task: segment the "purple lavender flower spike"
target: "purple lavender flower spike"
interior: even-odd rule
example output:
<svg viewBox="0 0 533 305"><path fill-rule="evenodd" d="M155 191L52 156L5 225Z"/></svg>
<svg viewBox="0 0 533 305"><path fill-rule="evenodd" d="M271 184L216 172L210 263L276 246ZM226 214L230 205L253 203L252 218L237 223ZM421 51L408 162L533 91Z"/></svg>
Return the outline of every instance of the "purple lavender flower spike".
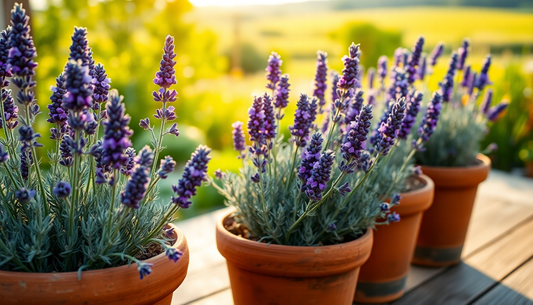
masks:
<svg viewBox="0 0 533 305"><path fill-rule="evenodd" d="M135 149L131 147L130 147L126 149L125 153L128 157L128 160L125 166L120 169L121 173L126 176L131 176L132 173L135 165L135 161L136 153Z"/></svg>
<svg viewBox="0 0 533 305"><path fill-rule="evenodd" d="M165 41L163 58L160 62L160 70L157 72L153 81L155 84L167 90L170 86L177 84L174 67L177 62L173 60L176 56L174 49L174 37L167 35Z"/></svg>
<svg viewBox="0 0 533 305"><path fill-rule="evenodd" d="M487 115L491 106L493 96L493 92L492 89L488 89L485 94L483 101L480 108L482 113L485 115Z"/></svg>
<svg viewBox="0 0 533 305"><path fill-rule="evenodd" d="M486 118L492 122L493 122L497 121L501 113L508 107L509 103L510 102L504 101L497 105L490 108L486 116L488 117Z"/></svg>
<svg viewBox="0 0 533 305"><path fill-rule="evenodd" d="M69 183L68 182L60 181L55 185L53 189L53 193L59 198L65 198L69 196L71 192L71 187Z"/></svg>
<svg viewBox="0 0 533 305"><path fill-rule="evenodd" d="M154 265L150 263L145 263L140 261L138 262L137 263L138 267L138 271L140 275L140 277L141 280L145 277L152 273L151 267Z"/></svg>
<svg viewBox="0 0 533 305"><path fill-rule="evenodd" d="M239 158L241 158L244 156L244 152L246 148L245 141L244 132L242 128L243 123L239 121L236 122L232 124L233 129L232 133L234 150L238 151L239 153Z"/></svg>
<svg viewBox="0 0 533 305"><path fill-rule="evenodd" d="M409 84L406 73L404 69L397 66L391 73L391 77L394 76L394 78L391 78L391 83L388 91L387 98L389 100L393 99L396 100L408 96Z"/></svg>
<svg viewBox="0 0 533 305"><path fill-rule="evenodd" d="M369 68L367 74L368 83L368 87L369 89L373 89L374 85L374 83L376 71L374 68Z"/></svg>
<svg viewBox="0 0 533 305"><path fill-rule="evenodd" d="M4 79L7 77L11 77L12 75L8 65L8 61L9 47L8 43L12 30L11 26L9 26L0 33L0 84L5 87L9 83Z"/></svg>
<svg viewBox="0 0 533 305"><path fill-rule="evenodd" d="M393 104L394 106L394 101L392 100L388 100L390 101L385 104L385 109L382 114L379 121L374 129L373 128L372 135L369 141L371 144L375 146L379 141L380 137L379 129L382 124L386 122L392 109Z"/></svg>
<svg viewBox="0 0 533 305"><path fill-rule="evenodd" d="M0 117L0 128L6 128L10 130L14 129L19 125L17 120L18 116L18 108L15 104L11 95L11 89L2 89L2 94L1 98L3 102L4 116L6 121L5 125Z"/></svg>
<svg viewBox="0 0 533 305"><path fill-rule="evenodd" d="M364 100L363 96L364 92L361 90L359 90L354 98L351 99L351 102L346 115L345 120L345 124L348 125L353 121L357 120L356 119L359 115L363 106Z"/></svg>
<svg viewBox="0 0 533 305"><path fill-rule="evenodd" d="M422 170L420 166L413 166L411 169L411 171L412 175L417 176L419 176L423 174Z"/></svg>
<svg viewBox="0 0 533 305"><path fill-rule="evenodd" d="M153 129L151 127L149 118L144 118L146 119L141 119L139 125L139 126L145 130L148 130Z"/></svg>
<svg viewBox="0 0 533 305"><path fill-rule="evenodd" d="M488 73L491 63L491 55L487 55L487 56L484 61L481 71L476 80L475 88L476 87L479 91L482 91L487 84L490 84Z"/></svg>
<svg viewBox="0 0 533 305"><path fill-rule="evenodd" d="M425 77L427 70L427 58L425 54L424 53L421 57L419 64L419 66L417 72L417 79L420 79L418 80L423 81Z"/></svg>
<svg viewBox="0 0 533 305"><path fill-rule="evenodd" d="M49 116L50 118L46 121L53 124L57 124L61 127L67 124L67 111L62 108L62 104L65 98L67 90L66 89L66 79L64 73L61 73L56 79L56 86L51 88L53 93L50 99L52 103L47 106L50 111Z"/></svg>
<svg viewBox="0 0 533 305"><path fill-rule="evenodd" d="M372 106L366 104L362 109L360 114L356 120L352 121L348 127L348 130L344 142L341 146L341 151L344 161L342 162L340 167L341 171L349 173L353 171L354 167L362 162L362 152L365 150L367 137L371 125L372 115Z"/></svg>
<svg viewBox="0 0 533 305"><path fill-rule="evenodd" d="M132 144L129 138L133 133L128 126L130 119L129 115L125 114L125 108L123 102L122 104L123 97L118 94L118 91L113 89L109 94L109 100L106 105L108 119L103 122L104 128L104 132L102 148L102 164L110 166L115 169L119 169L127 164L128 157L125 153L125 149L130 148Z"/></svg>
<svg viewBox="0 0 533 305"><path fill-rule="evenodd" d="M146 145L139 153L139 155L136 159L137 166L134 169L134 171L120 195L121 199L121 203L130 208L138 209L140 201L144 198L150 179L150 166L152 165L154 156L151 149Z"/></svg>
<svg viewBox="0 0 533 305"><path fill-rule="evenodd" d="M278 82L275 96L274 105L277 110L278 108L278 114L276 114L276 119L281 120L284 116L285 115L281 114L281 110L287 107L288 103L289 91L290 91L289 87L290 85L288 81L289 81L289 74L284 74L286 75L282 75L280 81Z"/></svg>
<svg viewBox="0 0 533 305"><path fill-rule="evenodd" d="M444 48L444 44L441 42L439 42L435 47L432 52L430 56L430 64L433 68L437 63L438 58L442 55Z"/></svg>
<svg viewBox="0 0 533 305"><path fill-rule="evenodd" d="M390 205L392 206L399 205L400 203L401 198L400 194L396 194L398 193L391 195Z"/></svg>
<svg viewBox="0 0 533 305"><path fill-rule="evenodd" d="M9 156L8 152L4 150L3 146L0 143L0 164L1 164L7 161L8 159L9 161Z"/></svg>
<svg viewBox="0 0 533 305"><path fill-rule="evenodd" d="M92 82L94 86L93 99L94 102L93 109L100 110L100 105L106 103L108 100L108 94L111 87L110 85L111 81L107 76L106 72L102 64L95 65L94 72L93 80Z"/></svg>
<svg viewBox="0 0 533 305"><path fill-rule="evenodd" d="M403 98L394 103L390 113L386 122L383 122L378 130L380 135L379 141L376 144L376 148L379 153L383 155L387 155L391 148L394 144L394 141L401 127L403 120L405 116L405 102Z"/></svg>
<svg viewBox="0 0 533 305"><path fill-rule="evenodd" d="M477 72L473 71L472 70L469 76L467 88L467 94L470 96L472 96L477 80Z"/></svg>
<svg viewBox="0 0 533 305"><path fill-rule="evenodd" d="M36 194L35 190L23 188L20 189L15 192L15 196L19 201L21 203L28 203Z"/></svg>
<svg viewBox="0 0 533 305"><path fill-rule="evenodd" d="M310 104L307 95L301 94L299 101L297 103L297 109L295 113L294 125L289 127L291 134L294 138L293 140L298 147L304 147L308 144L306 139L309 134L309 130L311 126L312 122L310 122L311 117L310 108Z"/></svg>
<svg viewBox="0 0 533 305"><path fill-rule="evenodd" d="M177 197L172 197L172 202L183 208L188 208L191 204L190 198L196 194L196 187L199 187L205 179L207 171L207 166L210 159L209 154L211 150L207 146L200 145L192 155L190 159L185 166L184 172L181 179L179 181L177 186L175 185L172 186L174 192L176 193Z"/></svg>
<svg viewBox="0 0 533 305"><path fill-rule="evenodd" d="M59 162L60 165L67 167L71 167L73 164L73 159L71 149L68 143L72 140L71 139L69 135L65 135L62 140L60 146L60 150L61 158Z"/></svg>
<svg viewBox="0 0 533 305"><path fill-rule="evenodd" d="M423 95L421 92L417 92L412 96L411 96L408 103L407 102L406 113L405 118L403 119L401 128L398 134L398 137L405 140L410 133L411 129L415 122L418 114L423 97Z"/></svg>
<svg viewBox="0 0 533 305"><path fill-rule="evenodd" d="M265 130L265 116L263 106L263 98L255 96L252 106L248 109L249 118L247 128L248 126L248 132L250 136L250 141L255 142L259 142L257 143L263 144L264 140Z"/></svg>
<svg viewBox="0 0 533 305"><path fill-rule="evenodd" d="M442 106L442 96L437 90L433 95L433 96L427 108L426 112L419 129L418 134L423 141L428 141L431 136L432 135L437 124L440 113Z"/></svg>
<svg viewBox="0 0 533 305"><path fill-rule="evenodd" d="M220 170L222 169L216 169L214 173L217 180L221 180L225 177L225 173Z"/></svg>
<svg viewBox="0 0 533 305"><path fill-rule="evenodd" d="M398 47L395 51L393 57L393 67L399 67L403 63L403 59L404 51L402 47ZM394 70L393 68L392 70Z"/></svg>
<svg viewBox="0 0 533 305"><path fill-rule="evenodd" d="M442 94L443 102L447 102L451 101L452 97L454 82L454 77L458 59L458 55L454 52L451 57L450 64L447 73L444 78L442 82L439 83L440 89L440 93Z"/></svg>
<svg viewBox="0 0 533 305"><path fill-rule="evenodd" d="M173 237L175 233L174 228L172 227L167 228L169 229L163 229L164 233L167 238L173 238Z"/></svg>
<svg viewBox="0 0 533 305"><path fill-rule="evenodd" d="M306 183L307 186L305 192L306 194L311 200L318 201L322 199L322 193L325 189L330 179L331 172L331 168L334 162L335 158L334 151L328 150L322 154L319 161L314 164L311 174Z"/></svg>
<svg viewBox="0 0 533 305"><path fill-rule="evenodd" d="M470 44L468 39L465 38L462 42L462 44L458 51L458 55L459 57L457 65L457 70L463 70L463 69L465 66L466 59L468 55L468 51L469 47Z"/></svg>
<svg viewBox="0 0 533 305"><path fill-rule="evenodd" d="M367 104L370 105L375 106L376 104L376 99L375 92L371 92L368 96L368 100Z"/></svg>
<svg viewBox="0 0 533 305"><path fill-rule="evenodd" d="M72 43L70 47L70 51L69 60L77 61L80 60L82 66L87 67L89 71L94 70L94 61L92 57L92 53L89 47L88 48L87 32L86 28L79 27L75 27L73 35L71 37ZM94 74L90 72L89 74Z"/></svg>
<svg viewBox="0 0 533 305"><path fill-rule="evenodd" d="M20 167L21 175L23 180L28 180L29 174L29 168L30 164L28 158L27 152L26 151L22 151L20 157Z"/></svg>
<svg viewBox="0 0 533 305"><path fill-rule="evenodd" d="M281 71L280 67L282 63L281 57L275 52L272 52L268 59L268 64L266 70L265 68L266 73L267 71L266 78L268 82L266 87L269 89L274 90L281 77Z"/></svg>
<svg viewBox="0 0 533 305"><path fill-rule="evenodd" d="M325 231L328 232L335 232L337 227L335 223L329 223L326 228Z"/></svg>
<svg viewBox="0 0 533 305"><path fill-rule="evenodd" d="M315 96L318 100L319 109L319 113L323 113L323 107L326 105L325 94L327 87L327 83L326 81L328 68L327 65L327 53L318 50L317 55L317 60L316 67L317 67L315 76L313 96Z"/></svg>
<svg viewBox="0 0 533 305"><path fill-rule="evenodd" d="M321 134L317 132L312 137L309 145L302 154L301 159L302 159L300 168L298 172L298 177L302 181L302 185L301 190L304 191L307 187L307 181L311 176L311 172L315 163L319 161L320 159L322 148L323 139Z"/></svg>
<svg viewBox="0 0 533 305"><path fill-rule="evenodd" d="M184 254L178 250L170 247L166 249L165 254L169 259L170 260L174 261L175 264L180 258Z"/></svg>
<svg viewBox="0 0 533 305"><path fill-rule="evenodd" d="M265 117L264 122L264 136L266 140L271 140L275 138L276 136L276 121L274 112L274 108L272 103L272 99L266 92L263 97L263 109Z"/></svg>
<svg viewBox="0 0 533 305"><path fill-rule="evenodd" d="M175 107L171 106L169 106L169 107L165 109L161 108L162 109L156 109L156 114L152 115L156 118L159 119L164 119L167 121L172 121L176 119L177 117L175 113Z"/></svg>
<svg viewBox="0 0 533 305"><path fill-rule="evenodd" d="M408 76L407 79L409 84L411 84L415 81L417 73L417 69L416 69L419 64L423 48L424 42L424 37L420 36L412 50L412 52L409 57L408 62L406 66L406 71Z"/></svg>
<svg viewBox="0 0 533 305"><path fill-rule="evenodd" d="M349 49L349 55L347 56L345 55L342 59L344 67L342 71L342 75L337 84L338 88L342 89L346 91L347 90L355 87L357 83L357 76L359 72L359 58L361 54L360 48L359 44L355 45L353 42Z"/></svg>
<svg viewBox="0 0 533 305"><path fill-rule="evenodd" d="M309 127L310 129L314 129L316 127L314 123L316 119L318 108L318 102L317 98L313 97L310 102L309 105L309 112L310 116L309 121Z"/></svg>
<svg viewBox="0 0 533 305"><path fill-rule="evenodd" d="M464 68L462 80L460 84L460 86L464 88L468 88L469 82L471 78L471 66L469 65Z"/></svg>
<svg viewBox="0 0 533 305"><path fill-rule="evenodd" d="M378 76L380 80L380 83L383 84L386 77L388 68L387 66L388 62L388 58L384 55L383 55L379 57L378 61L378 65L377 70Z"/></svg>
<svg viewBox="0 0 533 305"><path fill-rule="evenodd" d="M400 215L395 212L393 212L387 215L387 221L392 223L397 222L401 221L400 220Z"/></svg>
<svg viewBox="0 0 533 305"><path fill-rule="evenodd" d="M332 103L334 104L336 100L340 98L337 91L338 89L338 84L340 77L340 76L337 71L332 71L332 77L331 75L332 81L332 90L331 95Z"/></svg>
<svg viewBox="0 0 533 305"><path fill-rule="evenodd" d="M171 156L166 156L160 163L160 167L157 173L160 178L162 179L166 179L170 173L174 170L176 163L172 158Z"/></svg>
<svg viewBox="0 0 533 305"><path fill-rule="evenodd" d="M181 134L180 133L177 126L177 123L174 123L167 129L166 134L171 134L177 137Z"/></svg>
<svg viewBox="0 0 533 305"><path fill-rule="evenodd" d="M71 128L75 130L84 130L87 122L90 118L82 114L92 106L92 84L91 86L92 79L88 72L88 68L81 65L81 60L76 61L69 61L66 66L65 76L66 78L66 89L68 93L61 104L63 109L71 112L68 116L68 123Z"/></svg>
<svg viewBox="0 0 533 305"><path fill-rule="evenodd" d="M380 204L380 210L381 212L385 212L389 211L390 207L389 203L383 202L384 203Z"/></svg>
<svg viewBox="0 0 533 305"><path fill-rule="evenodd" d="M11 34L9 37L8 42L9 52L7 60L8 68L12 73L15 76L23 78L35 75L35 70L37 63L33 61L37 55L32 37L30 33L29 17L27 15L21 4L16 4L11 12ZM25 81L28 83L33 82L29 78ZM20 88L23 86L18 86L16 81L12 82ZM19 84L23 82L20 80Z"/></svg>
<svg viewBox="0 0 533 305"><path fill-rule="evenodd" d="M371 154L367 151L365 150L360 153L360 155L359 160L356 169L359 171L363 171L366 173L368 173L372 166L374 161L372 158Z"/></svg>
<svg viewBox="0 0 533 305"><path fill-rule="evenodd" d="M350 187L349 186L349 182L346 182L346 183L337 188L337 189L341 195L341 196L345 196L348 193L352 191Z"/></svg>

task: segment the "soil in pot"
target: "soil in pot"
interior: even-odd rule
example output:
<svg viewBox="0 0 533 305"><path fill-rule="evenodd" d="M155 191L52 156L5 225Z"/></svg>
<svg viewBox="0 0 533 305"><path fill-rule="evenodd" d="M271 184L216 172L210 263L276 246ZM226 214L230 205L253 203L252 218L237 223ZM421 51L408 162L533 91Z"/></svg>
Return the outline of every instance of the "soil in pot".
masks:
<svg viewBox="0 0 533 305"><path fill-rule="evenodd" d="M144 261L153 264L151 274L140 280L136 264L127 265L99 270L83 271L79 281L77 272L51 273L35 273L0 271L0 304L5 305L18 304L30 305L63 304L111 304L170 305L172 300L172 294L182 283L187 273L189 258L189 253L185 236L174 226L174 237L176 241L172 247L184 254L177 262L172 261L163 253Z"/></svg>
<svg viewBox="0 0 533 305"><path fill-rule="evenodd" d="M435 193L432 206L424 214L414 254L413 263L418 265L429 266L447 266L459 263L461 258L461 254L469 223L478 185L487 178L490 168L490 159L483 155L478 155L479 164L473 166L465 167L444 167L422 166L423 172L435 182Z"/></svg>
<svg viewBox="0 0 533 305"><path fill-rule="evenodd" d="M272 304L281 305L304 304L333 304L337 305L352 304L356 284L360 266L368 259L372 245L372 231L369 227L364 235L353 241L335 245L308 247L287 246L262 243L238 236L228 231L224 225L231 222L231 217L227 215L217 223L216 236L217 246L221 254L227 259L227 263L232 291L235 305L253 305ZM241 227L240 232L245 236L245 230ZM230 229L235 232L235 228L230 225Z"/></svg>
<svg viewBox="0 0 533 305"><path fill-rule="evenodd" d="M361 268L354 299L358 303L383 303L390 302L399 298L403 295L405 284L416 242L423 212L432 204L434 188L433 181L428 177L423 175L409 180L405 191L401 193L400 204L391 208L391 210L397 212L402 219L398 222L387 225L377 226L374 237L371 255Z"/></svg>

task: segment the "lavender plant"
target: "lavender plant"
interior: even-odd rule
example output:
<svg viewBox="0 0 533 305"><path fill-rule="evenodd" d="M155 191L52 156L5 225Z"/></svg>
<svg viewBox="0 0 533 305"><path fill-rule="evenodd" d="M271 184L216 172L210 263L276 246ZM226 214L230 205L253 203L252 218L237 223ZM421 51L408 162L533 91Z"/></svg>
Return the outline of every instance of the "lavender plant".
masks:
<svg viewBox="0 0 533 305"><path fill-rule="evenodd" d="M434 134L425 145L425 150L416 154L417 163L423 165L453 167L473 166L478 162L476 156L481 152L480 143L487 133L487 125L497 120L509 103L505 101L491 107L492 90L485 87L490 84L488 73L491 62L491 55L487 56L479 73L474 72L467 63L467 57L469 50L469 42L466 38L457 52L453 52L446 75L440 84L439 92L443 97L443 103L438 126L434 129ZM484 100L480 103L479 98L485 94ZM427 126L432 125L428 121Z"/></svg>
<svg viewBox="0 0 533 305"><path fill-rule="evenodd" d="M349 54L342 59L344 67L341 75L332 77L332 98L326 112L328 119L319 133L316 119L320 104L325 95L314 92L315 98L302 93L298 99L293 125L289 127L291 136L288 142L282 140L278 127L283 116L278 116L271 122L271 98L269 94L255 97L249 110L248 131L250 143L247 150L244 149L242 123L236 122L233 126L234 147L244 164L239 173L217 171L215 176L218 181L211 179L211 183L226 199L226 203L236 209L234 216L236 223L246 228L246 237L270 243L301 246L324 245L350 241L364 233L368 227L398 221L398 216L390 212L389 204L386 209L383 200L387 197L393 197L392 205L398 204L398 198L390 191L385 192L377 181L390 158L397 145L399 132L403 127L406 107L405 96L395 96L390 102L390 109L376 131L375 147L371 147L368 140L373 116L373 106L364 102L364 92L360 88L360 72L359 59L361 55L359 45L351 44ZM325 54L319 52L317 75L315 88L326 88L322 84L325 74ZM273 68L267 68L267 81L271 85ZM272 64L272 55L269 61L269 67L280 67ZM277 97L276 89L271 93ZM276 63L282 61L276 56ZM384 77L380 69L379 76Z"/></svg>
<svg viewBox="0 0 533 305"><path fill-rule="evenodd" d="M110 90L110 81L102 64L95 65L84 28L75 28L69 58L52 91L48 122L52 124L51 137L58 144L48 154L52 167L48 171L41 170L42 146L39 142L40 134L36 133L33 126L40 111L35 99L33 78L37 64L35 60L36 53L26 13L17 3L11 13L11 24L0 36L0 83L2 95L0 106L1 121L0 154L0 270L35 272L61 272L78 271L80 278L83 271L136 263L141 279L151 273L151 265L140 260L147 248L156 245L175 263L182 254L172 247L166 227L180 208L188 208L197 189L206 178L210 149L200 145L185 166L183 176L173 188L175 195L165 203L158 200L158 180L166 179L177 164L169 156L159 160L165 136L179 136L176 122L171 125L176 118L172 102L176 101L177 92L170 87L177 83L174 68L174 40L170 35L166 38L161 66L153 82L160 88L153 93L154 102L162 103L155 116L161 127L152 126L148 118L142 120L139 125L152 134L151 145L136 153L130 140L132 133L128 126L130 122L123 99L116 90ZM15 106L11 90L6 89L10 82L18 89ZM103 137L98 133L103 128Z"/></svg>

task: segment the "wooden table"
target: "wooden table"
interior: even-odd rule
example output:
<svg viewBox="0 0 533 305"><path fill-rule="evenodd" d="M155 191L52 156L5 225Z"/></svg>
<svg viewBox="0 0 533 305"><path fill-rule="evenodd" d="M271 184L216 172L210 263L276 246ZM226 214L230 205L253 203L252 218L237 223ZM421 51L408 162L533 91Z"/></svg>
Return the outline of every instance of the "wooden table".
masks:
<svg viewBox="0 0 533 305"><path fill-rule="evenodd" d="M497 171L492 171L489 179L482 184L479 189L463 252L463 262L456 266L445 268L425 268L413 266L408 276L406 286L406 295L392 304L496 304L500 305L533 304L533 179L521 178ZM188 240L191 255L188 276L180 287L175 291L172 304L211 305L229 305L233 304L225 260L216 249L215 234L215 223L227 210L224 209L180 222L178 226L185 234Z"/></svg>

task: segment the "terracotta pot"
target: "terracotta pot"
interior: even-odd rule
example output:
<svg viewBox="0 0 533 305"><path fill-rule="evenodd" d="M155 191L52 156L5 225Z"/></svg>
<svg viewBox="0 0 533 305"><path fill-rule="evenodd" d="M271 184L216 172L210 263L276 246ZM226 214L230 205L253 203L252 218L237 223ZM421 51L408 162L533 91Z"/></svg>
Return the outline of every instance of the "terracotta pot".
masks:
<svg viewBox="0 0 533 305"><path fill-rule="evenodd" d="M533 178L533 161L529 161L525 163L525 176L531 178Z"/></svg>
<svg viewBox="0 0 533 305"><path fill-rule="evenodd" d="M486 179L490 170L490 158L480 154L478 158L480 164L468 167L444 167L422 166L423 172L435 182L435 192L433 204L424 214L413 260L414 264L429 266L447 266L459 263L464 242L477 190L478 184Z"/></svg>
<svg viewBox="0 0 533 305"><path fill-rule="evenodd" d="M0 271L0 300L2 305L17 304L17 305L46 304L143 304L171 305L173 293L183 281L187 272L189 260L189 253L185 236L174 226L176 241L173 247L184 253L177 263L168 259L164 253L144 261L153 264L152 273L140 281L136 264L127 265L99 270L83 271L79 281L77 272L53 273L32 273Z"/></svg>
<svg viewBox="0 0 533 305"><path fill-rule="evenodd" d="M429 177L422 175L417 178L425 185L421 188L411 192L401 193L400 204L390 208L402 216L399 222L387 225L377 226L374 237L371 255L361 268L354 301L360 303L386 303L400 298L404 292L404 288L415 246L422 218L422 213L429 208L433 200L434 184Z"/></svg>
<svg viewBox="0 0 533 305"><path fill-rule="evenodd" d="M216 234L217 247L221 254L227 259L227 263L232 291L235 305L255 305L330 304L340 305L352 303L360 266L366 261L370 254L372 243L372 231L369 227L363 236L353 241L336 245L309 247L287 246L262 243L245 239L228 232L222 224L229 214L217 223Z"/></svg>

